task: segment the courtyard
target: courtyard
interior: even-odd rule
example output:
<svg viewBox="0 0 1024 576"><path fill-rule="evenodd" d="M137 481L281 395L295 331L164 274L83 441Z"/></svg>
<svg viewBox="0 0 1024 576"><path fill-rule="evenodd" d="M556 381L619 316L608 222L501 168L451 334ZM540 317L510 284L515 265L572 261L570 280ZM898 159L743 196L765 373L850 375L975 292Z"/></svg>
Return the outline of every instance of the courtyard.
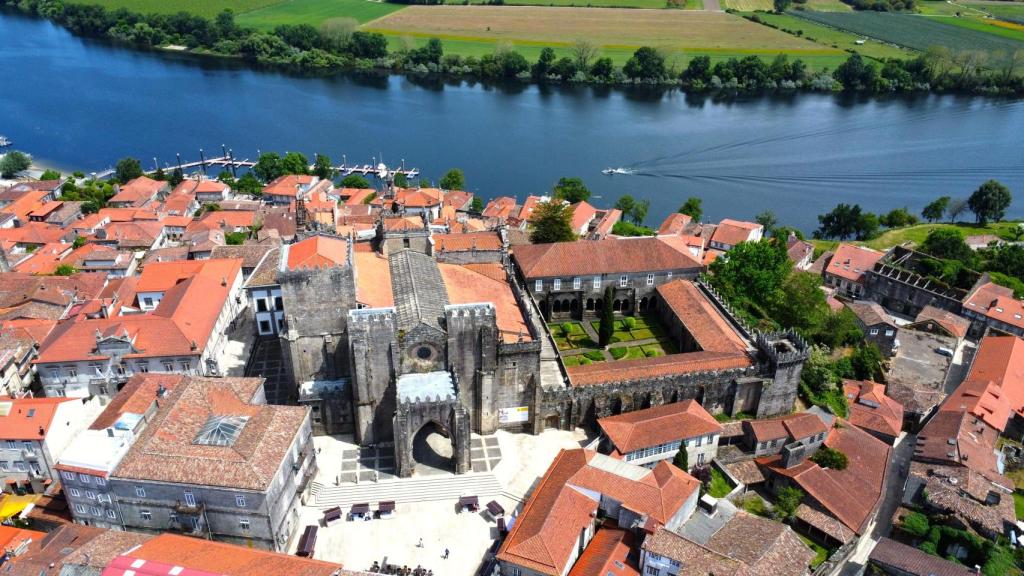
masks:
<svg viewBox="0 0 1024 576"><path fill-rule="evenodd" d="M656 317L649 315L616 317L610 345L604 350L598 345L600 320L552 322L547 325L565 365L570 366L584 365L599 362L635 359L660 356L677 353L677 349L660 324Z"/></svg>

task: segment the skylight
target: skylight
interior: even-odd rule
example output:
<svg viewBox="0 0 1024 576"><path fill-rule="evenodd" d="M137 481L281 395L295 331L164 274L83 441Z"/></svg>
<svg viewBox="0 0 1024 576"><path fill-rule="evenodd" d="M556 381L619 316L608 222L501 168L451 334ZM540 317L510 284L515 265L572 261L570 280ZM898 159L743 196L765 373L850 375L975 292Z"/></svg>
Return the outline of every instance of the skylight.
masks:
<svg viewBox="0 0 1024 576"><path fill-rule="evenodd" d="M194 444L212 446L232 446L250 417L246 416L220 416L214 415L209 417L200 430L193 442Z"/></svg>

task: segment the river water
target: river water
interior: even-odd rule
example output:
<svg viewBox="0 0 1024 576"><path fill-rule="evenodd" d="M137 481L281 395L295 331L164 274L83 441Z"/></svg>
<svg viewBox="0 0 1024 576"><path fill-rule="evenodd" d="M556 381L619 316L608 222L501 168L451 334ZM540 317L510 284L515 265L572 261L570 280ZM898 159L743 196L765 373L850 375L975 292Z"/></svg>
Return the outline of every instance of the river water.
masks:
<svg viewBox="0 0 1024 576"><path fill-rule="evenodd" d="M336 161L370 162L373 157L420 168L426 177L436 178L453 165L465 170L468 189L484 196L543 194L561 176L581 176L596 195L596 205L610 205L623 193L651 200L648 222L654 225L691 195L703 198L706 218L751 218L764 209L774 210L780 222L812 231L818 215L840 202L856 202L875 212L907 205L914 213L938 195L965 196L988 177L1004 181L1017 196L1007 216L1024 217L1024 103L981 98L925 95L909 98L862 98L816 93L723 100L671 91L654 93L585 87L485 86L480 84L413 81L402 76L302 78L181 56L138 52L76 37L47 22L0 12L0 132L43 163L87 172L105 169L124 156L140 157L146 166L174 161L175 153L197 160L199 147L216 156L225 143L241 158L254 158L258 150L323 152ZM633 176L604 176L599 171L612 165L633 168Z"/></svg>

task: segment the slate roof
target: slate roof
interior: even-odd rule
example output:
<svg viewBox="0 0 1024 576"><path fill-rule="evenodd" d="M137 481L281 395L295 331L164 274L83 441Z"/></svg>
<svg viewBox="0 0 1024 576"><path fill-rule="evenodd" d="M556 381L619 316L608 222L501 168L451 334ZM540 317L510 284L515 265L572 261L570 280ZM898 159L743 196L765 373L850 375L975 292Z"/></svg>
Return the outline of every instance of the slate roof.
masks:
<svg viewBox="0 0 1024 576"><path fill-rule="evenodd" d="M865 301L861 300L847 303L846 305L863 324L868 327L883 324L890 326L894 326L884 309L877 302Z"/></svg>
<svg viewBox="0 0 1024 576"><path fill-rule="evenodd" d="M749 567L748 573L752 576L803 576L816 553L808 548L787 525L745 512L739 511L719 530L705 544L708 548L742 562Z"/></svg>
<svg viewBox="0 0 1024 576"><path fill-rule="evenodd" d="M112 475L119 478L264 491L268 489L308 417L308 408L251 403L263 384L260 378L206 378L190 377L178 384L165 398L155 416L133 445ZM248 420L234 443L229 446L195 444L194 440L209 418L215 416L247 416Z"/></svg>
<svg viewBox="0 0 1024 576"><path fill-rule="evenodd" d="M441 320L444 316L444 306L449 304L448 294L437 262L429 256L409 250L403 250L389 256L389 262L395 306L397 312L399 329L408 331L421 323L441 330Z"/></svg>
<svg viewBox="0 0 1024 576"><path fill-rule="evenodd" d="M740 561L709 549L664 528L659 528L654 534L646 538L642 546L645 551L681 562L679 576L705 576L713 574L715 576L749 576L748 568Z"/></svg>

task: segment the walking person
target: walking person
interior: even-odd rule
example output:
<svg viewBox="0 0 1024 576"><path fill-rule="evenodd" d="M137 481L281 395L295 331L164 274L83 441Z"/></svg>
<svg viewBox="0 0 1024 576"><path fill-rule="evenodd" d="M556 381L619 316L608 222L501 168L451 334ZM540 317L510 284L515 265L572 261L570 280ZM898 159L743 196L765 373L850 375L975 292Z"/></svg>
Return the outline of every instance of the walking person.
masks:
<svg viewBox="0 0 1024 576"><path fill-rule="evenodd" d="M441 557L444 559L448 559L449 555L449 549L447 548L445 548L444 555Z"/></svg>
<svg viewBox="0 0 1024 576"><path fill-rule="evenodd" d="M419 539L417 546L418 548L422 548L424 547L423 540L424 539L420 538Z"/></svg>

